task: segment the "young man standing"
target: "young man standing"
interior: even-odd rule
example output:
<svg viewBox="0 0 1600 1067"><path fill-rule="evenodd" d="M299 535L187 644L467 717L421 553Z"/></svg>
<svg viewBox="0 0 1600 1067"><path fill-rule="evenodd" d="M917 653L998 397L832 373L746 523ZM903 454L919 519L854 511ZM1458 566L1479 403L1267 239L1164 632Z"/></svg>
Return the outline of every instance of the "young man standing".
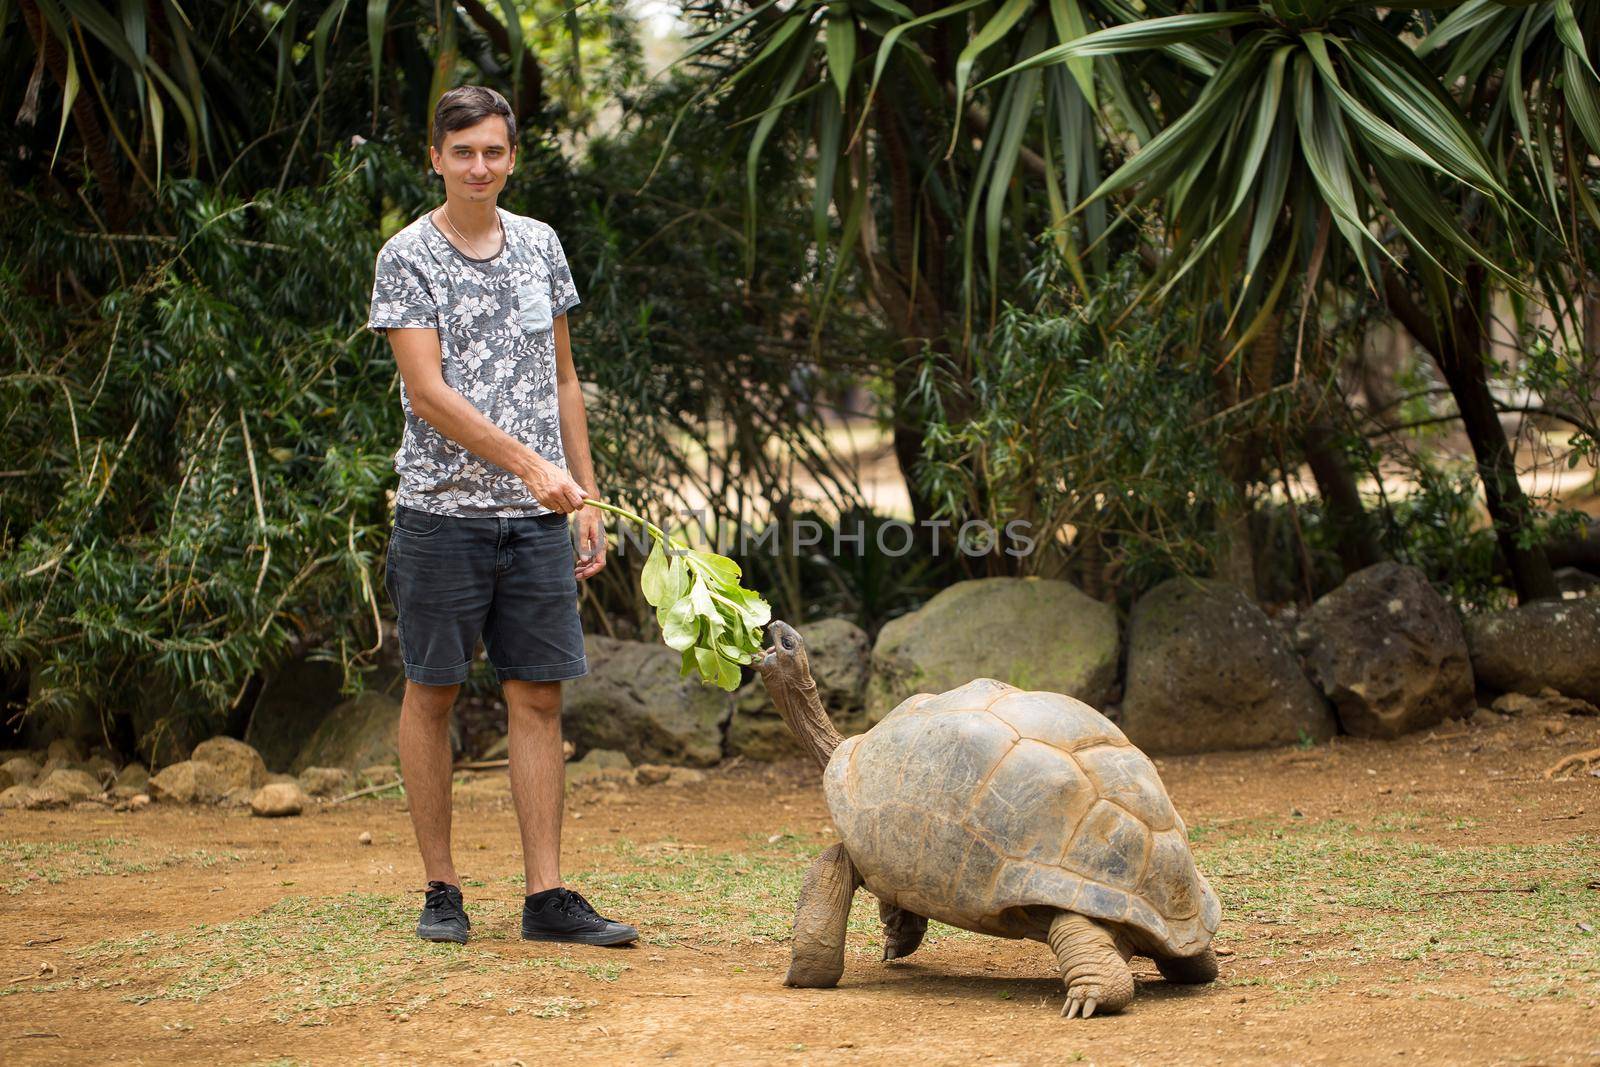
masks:
<svg viewBox="0 0 1600 1067"><path fill-rule="evenodd" d="M385 582L396 611L407 680L399 729L401 767L428 887L417 935L431 941L466 942L469 925L451 852L451 758L447 720L481 634L508 708L509 770L527 877L522 937L613 946L637 939L635 928L600 916L583 897L563 886L558 858L565 773L560 728L561 681L588 673L576 603L577 585L605 565L605 534L598 511L583 504L598 497L580 385L575 375L565 313L579 301L561 244L550 225L500 209L496 201L515 165L515 119L503 96L485 87L463 86L442 95L433 118L431 162L444 181L445 202L392 236L379 253L368 328L387 333L401 375L405 430L395 463L400 479ZM567 515L577 512L580 555L575 561Z"/></svg>

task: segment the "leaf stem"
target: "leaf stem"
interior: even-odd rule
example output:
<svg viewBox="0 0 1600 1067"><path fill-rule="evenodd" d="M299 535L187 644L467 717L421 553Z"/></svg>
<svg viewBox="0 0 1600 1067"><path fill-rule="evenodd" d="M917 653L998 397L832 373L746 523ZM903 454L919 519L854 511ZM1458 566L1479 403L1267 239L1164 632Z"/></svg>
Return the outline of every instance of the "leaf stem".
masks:
<svg viewBox="0 0 1600 1067"><path fill-rule="evenodd" d="M585 504L617 515L634 521L645 527L652 536L669 546L688 547L679 544L665 533L662 529L641 516L620 507L592 499L586 498Z"/></svg>

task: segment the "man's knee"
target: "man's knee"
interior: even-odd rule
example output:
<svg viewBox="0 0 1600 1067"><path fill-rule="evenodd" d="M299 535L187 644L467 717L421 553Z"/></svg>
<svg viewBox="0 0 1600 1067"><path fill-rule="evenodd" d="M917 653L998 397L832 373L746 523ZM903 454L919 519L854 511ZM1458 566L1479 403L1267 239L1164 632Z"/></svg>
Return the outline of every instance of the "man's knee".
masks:
<svg viewBox="0 0 1600 1067"><path fill-rule="evenodd" d="M403 704L405 712L432 719L446 717L453 707L460 689L460 685L437 686L424 684L407 680Z"/></svg>
<svg viewBox="0 0 1600 1067"><path fill-rule="evenodd" d="M561 682L534 682L509 680L503 683L503 694L507 703L508 717L542 720L559 717L561 708Z"/></svg>

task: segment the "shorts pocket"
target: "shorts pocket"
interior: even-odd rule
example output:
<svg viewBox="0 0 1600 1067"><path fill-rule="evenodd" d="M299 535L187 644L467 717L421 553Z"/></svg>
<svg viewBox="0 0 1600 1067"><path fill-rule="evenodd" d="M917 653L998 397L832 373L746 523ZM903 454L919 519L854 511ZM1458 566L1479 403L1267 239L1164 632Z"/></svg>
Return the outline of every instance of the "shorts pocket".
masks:
<svg viewBox="0 0 1600 1067"><path fill-rule="evenodd" d="M534 331L547 330L551 328L553 320L550 294L547 285L536 282L518 286L517 297L521 324L525 330Z"/></svg>
<svg viewBox="0 0 1600 1067"><path fill-rule="evenodd" d="M398 505L395 512L394 531L416 537L425 537L437 533L445 524L446 517Z"/></svg>

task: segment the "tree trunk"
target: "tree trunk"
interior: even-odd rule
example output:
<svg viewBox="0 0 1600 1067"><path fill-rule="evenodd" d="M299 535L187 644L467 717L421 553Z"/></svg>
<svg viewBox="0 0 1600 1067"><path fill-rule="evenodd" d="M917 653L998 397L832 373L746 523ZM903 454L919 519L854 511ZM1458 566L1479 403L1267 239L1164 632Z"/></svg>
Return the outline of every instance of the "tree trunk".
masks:
<svg viewBox="0 0 1600 1067"><path fill-rule="evenodd" d="M1390 308L1419 343L1428 350L1449 386L1471 446L1500 549L1509 567L1519 602L1560 598L1546 551L1538 544L1522 545L1530 533L1534 513L1520 486L1512 452L1487 383L1483 305L1485 286L1484 269L1475 263L1467 268L1462 299L1450 309L1453 329L1445 332L1419 307L1391 266L1384 269L1384 287Z"/></svg>
<svg viewBox="0 0 1600 1067"><path fill-rule="evenodd" d="M1302 446L1324 504L1329 521L1337 537L1337 550L1347 575L1384 560L1387 556L1380 545L1376 530L1361 500L1355 479L1325 415L1318 413L1306 427L1302 441Z"/></svg>

